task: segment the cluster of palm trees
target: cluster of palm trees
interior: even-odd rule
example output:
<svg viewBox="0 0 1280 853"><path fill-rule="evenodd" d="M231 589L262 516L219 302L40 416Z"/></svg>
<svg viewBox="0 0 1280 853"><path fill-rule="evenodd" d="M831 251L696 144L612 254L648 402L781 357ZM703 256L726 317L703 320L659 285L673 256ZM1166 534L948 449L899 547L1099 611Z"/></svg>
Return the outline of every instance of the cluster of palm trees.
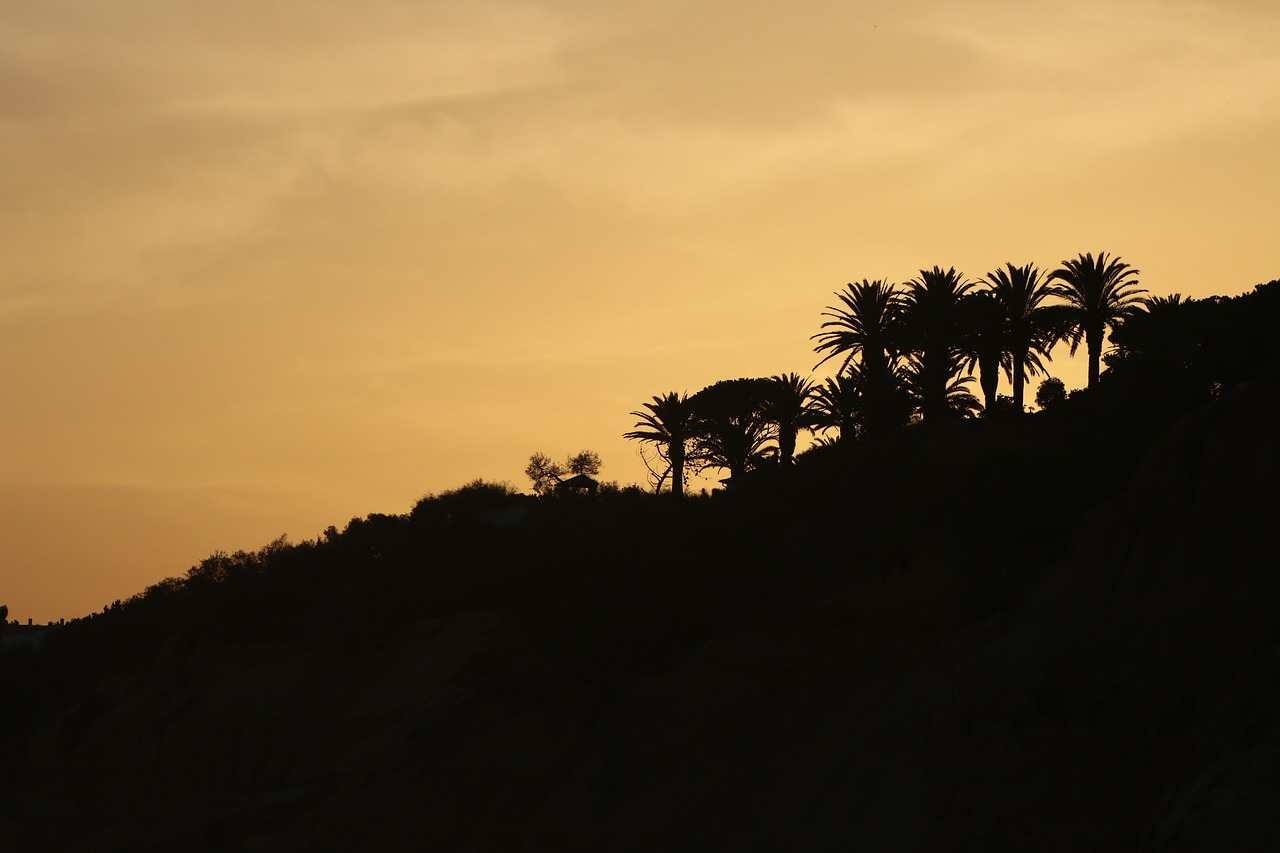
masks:
<svg viewBox="0 0 1280 853"><path fill-rule="evenodd" d="M644 457L653 475L656 490L669 480L672 493L682 494L688 474L711 467L728 471L727 481L738 478L771 461L786 467L792 463L800 431L814 428L812 402L815 388L811 382L794 373L759 379L737 379L718 382L691 396L674 392L656 397L633 415L639 418L635 429L623 435L655 447L657 466Z"/></svg>
<svg viewBox="0 0 1280 853"><path fill-rule="evenodd" d="M1043 374L1053 346L1065 341L1073 356L1083 341L1088 355L1088 388L1097 386L1105 333L1145 304L1135 268L1105 253L1078 255L1045 276L1034 264L1004 266L973 282L954 270L935 266L903 285L864 279L835 294L839 304L826 308L820 331L812 337L821 364L840 358L835 375L818 384L792 373L764 379L722 381L691 396L671 392L645 404L635 428L624 436L654 447L659 457L658 484L670 476L672 492L680 493L689 468L716 467L728 469L731 480L768 460L790 464L800 430L818 431L829 441L876 435L918 419L929 422L995 410L1000 372L1012 385L1011 411L1024 412L1027 378ZM983 399L981 403L967 388L976 374Z"/></svg>

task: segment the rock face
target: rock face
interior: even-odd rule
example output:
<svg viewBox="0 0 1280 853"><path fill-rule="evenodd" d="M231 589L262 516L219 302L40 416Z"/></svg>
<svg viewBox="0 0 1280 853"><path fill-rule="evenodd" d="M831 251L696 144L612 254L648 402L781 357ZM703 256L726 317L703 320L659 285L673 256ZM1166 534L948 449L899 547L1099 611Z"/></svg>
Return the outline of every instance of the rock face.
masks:
<svg viewBox="0 0 1280 853"><path fill-rule="evenodd" d="M1280 725L1280 563L1270 551L1280 477L1280 397L1274 383L1257 383L1186 419L1159 441L1128 488L1079 524L1067 557L1039 570L1019 599L993 615L963 607L965 578L938 543L924 539L890 571L857 573L797 610L771 611L724 604L651 610L579 633L574 625L551 632L508 610L488 609L390 627L379 636L248 646L170 643L144 668L104 683L41 728L29 744L22 787L8 806L0 850L578 850L1113 849L1280 849Z"/></svg>

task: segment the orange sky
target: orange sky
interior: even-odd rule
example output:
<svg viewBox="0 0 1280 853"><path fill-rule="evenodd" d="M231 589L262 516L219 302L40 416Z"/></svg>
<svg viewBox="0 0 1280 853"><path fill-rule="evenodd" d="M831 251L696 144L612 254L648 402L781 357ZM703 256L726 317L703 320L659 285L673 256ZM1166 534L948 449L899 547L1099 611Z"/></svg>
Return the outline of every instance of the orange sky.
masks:
<svg viewBox="0 0 1280 853"><path fill-rule="evenodd" d="M522 471L531 452L599 451L607 480L642 481L628 414L659 392L697 390L719 379L811 370L819 314L846 282L867 277L903 281L935 263L978 276L1008 261L1052 267L1082 251L1110 250L1140 269L1152 293L1236 294L1280 275L1280 8L1273 1L915 0L781 4L756 0L483 2L218 0L0 0L0 599L17 619L83 616L221 550L255 549L283 532L298 540L367 512L405 512L419 496L481 477L526 486ZM1054 361L1069 388L1083 384L1083 367Z"/></svg>

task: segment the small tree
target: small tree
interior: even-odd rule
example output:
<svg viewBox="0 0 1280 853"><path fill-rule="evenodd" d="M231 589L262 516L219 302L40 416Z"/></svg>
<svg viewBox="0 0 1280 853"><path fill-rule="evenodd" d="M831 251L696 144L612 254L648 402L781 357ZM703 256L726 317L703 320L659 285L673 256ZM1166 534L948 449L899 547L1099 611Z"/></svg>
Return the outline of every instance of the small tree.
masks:
<svg viewBox="0 0 1280 853"><path fill-rule="evenodd" d="M570 456L564 463L555 462L546 454L539 452L533 452L524 473L531 479L534 492L540 495L553 493L556 485L567 476L584 475L593 477L599 474L602 464L600 456L593 451L585 450Z"/></svg>
<svg viewBox="0 0 1280 853"><path fill-rule="evenodd" d="M1038 407L1043 410L1055 407L1065 400L1067 396L1064 384L1059 378L1049 377L1039 384L1035 399Z"/></svg>
<svg viewBox="0 0 1280 853"><path fill-rule="evenodd" d="M728 480L739 478L760 466L766 455L766 446L773 437L765 406L774 383L767 378L723 380L705 388L688 399L693 414L694 452L689 460L700 470L710 467L729 470Z"/></svg>
<svg viewBox="0 0 1280 853"><path fill-rule="evenodd" d="M989 419L1007 418L1022 414L1024 413L1017 405L1013 397L1006 395L998 395L989 408L985 408L983 412L983 417Z"/></svg>
<svg viewBox="0 0 1280 853"><path fill-rule="evenodd" d="M567 461L567 470L574 475L585 475L594 477L599 474L602 464L600 456L593 451L583 450L577 454L569 457Z"/></svg>
<svg viewBox="0 0 1280 853"><path fill-rule="evenodd" d="M541 495L550 493L566 472L565 467L554 461L548 456L540 452L535 452L531 456L524 473L531 479L534 492Z"/></svg>

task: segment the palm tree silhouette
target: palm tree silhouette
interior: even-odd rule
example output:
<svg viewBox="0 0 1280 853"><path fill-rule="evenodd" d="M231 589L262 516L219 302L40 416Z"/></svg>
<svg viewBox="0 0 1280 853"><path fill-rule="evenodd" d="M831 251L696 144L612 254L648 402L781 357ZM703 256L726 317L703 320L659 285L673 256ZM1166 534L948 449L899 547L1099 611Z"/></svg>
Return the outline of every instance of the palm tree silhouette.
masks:
<svg viewBox="0 0 1280 853"><path fill-rule="evenodd" d="M683 495L685 466L687 457L687 444L693 437L693 410L689 403L687 395L670 392L660 397L654 395L653 402L642 405L648 411L632 411L632 415L640 419L635 425L638 429L624 433L624 438L654 443L670 464L672 481L671 490L676 497Z"/></svg>
<svg viewBox="0 0 1280 853"><path fill-rule="evenodd" d="M972 375L976 367L984 400L984 410L989 414L995 411L1000 367L1008 368L1008 338L1002 305L986 290L968 292L960 306L960 353L963 369Z"/></svg>
<svg viewBox="0 0 1280 853"><path fill-rule="evenodd" d="M965 295L973 288L973 283L964 281L963 275L952 268L945 271L936 265L930 270L921 270L919 277L908 282L899 326L903 345L918 357L908 369L919 394L921 413L927 422L942 418L953 411L948 399L950 386L959 368L959 347L961 343L961 305Z"/></svg>
<svg viewBox="0 0 1280 853"><path fill-rule="evenodd" d="M1183 298L1182 293L1175 293L1165 297L1158 296L1154 297L1147 297L1142 300L1149 310L1162 310L1166 308L1175 308L1179 306L1187 304L1193 300Z"/></svg>
<svg viewBox="0 0 1280 853"><path fill-rule="evenodd" d="M1045 300L1055 292L1047 280L1040 279L1040 270L1030 263L1020 268L1008 262L1005 269L998 269L985 276L986 289L1001 305L1006 328L1005 341L1009 357L1006 372L1012 384L1012 395L1018 412L1024 412L1026 378L1046 372L1040 357L1049 358L1051 348L1059 338L1055 306L1045 304Z"/></svg>
<svg viewBox="0 0 1280 853"><path fill-rule="evenodd" d="M846 410L853 394L859 396L856 434L875 434L906 422L912 405L905 398L902 373L899 365L904 299L897 287L882 280L863 280L836 294L842 307L829 306L822 315L831 318L822 324L823 331L810 337L819 341L814 352L827 354L814 368L837 356L844 355L835 384L829 383L825 392L828 411L825 422L829 428L841 417L836 412ZM841 437L853 438L856 431L841 427ZM847 376L851 382L838 381Z"/></svg>
<svg viewBox="0 0 1280 853"><path fill-rule="evenodd" d="M972 381L972 376L962 375L965 370L965 357L959 349L952 349L947 355L945 362L928 361L923 353L913 353L908 356L902 374L906 391L917 404L922 413L931 394L936 408L938 377L943 376L942 411L949 415L970 416L982 409L979 401L965 386ZM938 409L934 408L934 416L936 422Z"/></svg>
<svg viewBox="0 0 1280 853"><path fill-rule="evenodd" d="M829 352L814 368L839 355L846 355L837 374L844 373L855 358L860 358L864 365L875 368L892 359L892 335L902 304L902 296L895 286L880 280L870 281L863 279L860 283L847 285L847 291L835 293L844 308L829 306L821 315L832 318L821 325L824 330L812 336L810 340L819 340L815 353Z"/></svg>
<svg viewBox="0 0 1280 853"><path fill-rule="evenodd" d="M824 383L815 387L812 408L814 426L820 430L838 430L840 441L852 441L857 436L864 409L864 399L862 378L858 366L854 365L852 370L827 379Z"/></svg>
<svg viewBox="0 0 1280 853"><path fill-rule="evenodd" d="M1067 303L1062 310L1064 318L1063 336L1070 346L1070 353L1074 355L1081 341L1085 341L1088 354L1088 389L1095 388L1099 379L1102 347L1105 334L1141 304L1141 295L1148 291L1139 287L1136 277L1140 271L1102 251L1096 260L1091 254L1081 254L1076 259L1064 260L1062 266L1051 273L1048 280L1063 282L1051 291Z"/></svg>
<svg viewBox="0 0 1280 853"><path fill-rule="evenodd" d="M792 464L799 431L812 429L814 425L814 414L811 408L811 403L815 389L814 383L794 373L770 376L771 387L765 402L765 415L772 424L776 434L779 464L784 467Z"/></svg>
<svg viewBox="0 0 1280 853"><path fill-rule="evenodd" d="M840 441L852 441L860 437L879 436L908 422L915 404L908 389L905 371L895 362L871 370L859 363L852 363L846 372L830 379L815 388L811 409L814 427L823 430L838 429Z"/></svg>

